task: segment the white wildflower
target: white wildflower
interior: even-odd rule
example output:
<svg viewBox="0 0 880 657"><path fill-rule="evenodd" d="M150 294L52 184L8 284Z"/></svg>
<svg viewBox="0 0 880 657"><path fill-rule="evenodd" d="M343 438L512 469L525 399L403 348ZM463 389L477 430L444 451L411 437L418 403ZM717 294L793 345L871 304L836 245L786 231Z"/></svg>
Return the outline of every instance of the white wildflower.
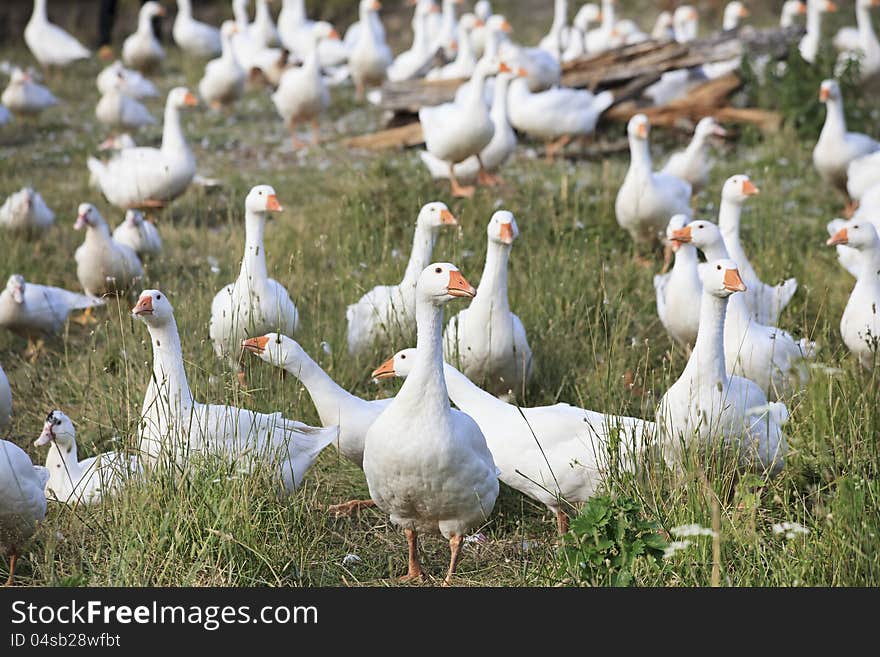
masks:
<svg viewBox="0 0 880 657"><path fill-rule="evenodd" d="M679 551L687 549L691 544L691 540L683 540L681 541L675 541L670 543L664 550L663 558L667 559L673 556Z"/></svg>
<svg viewBox="0 0 880 657"><path fill-rule="evenodd" d="M342 565L358 564L362 562L362 559L358 555L353 553L348 553L350 554L346 554L342 561Z"/></svg>
<svg viewBox="0 0 880 657"><path fill-rule="evenodd" d="M795 522L787 522L775 523L772 527L773 533L778 535L783 534L786 539L794 539L799 534L805 535L810 533L809 529Z"/></svg>
<svg viewBox="0 0 880 657"><path fill-rule="evenodd" d="M488 542L488 538L482 533L477 533L465 537L463 541L467 544L483 544Z"/></svg>
<svg viewBox="0 0 880 657"><path fill-rule="evenodd" d="M711 528L703 527L696 523L675 527L670 530L672 535L681 538L699 536L715 536L715 532Z"/></svg>

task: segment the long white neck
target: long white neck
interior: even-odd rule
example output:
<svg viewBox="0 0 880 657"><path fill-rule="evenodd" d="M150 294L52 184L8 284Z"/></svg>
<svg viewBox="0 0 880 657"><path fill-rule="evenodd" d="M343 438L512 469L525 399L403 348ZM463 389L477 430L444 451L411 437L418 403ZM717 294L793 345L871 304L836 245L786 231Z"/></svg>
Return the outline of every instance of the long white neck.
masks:
<svg viewBox="0 0 880 657"><path fill-rule="evenodd" d="M351 394L340 386L304 351L299 351L296 363L286 364L284 368L288 373L296 377L306 388L318 412L323 426L330 426L339 423L342 414L346 408L364 403L361 399Z"/></svg>
<svg viewBox="0 0 880 657"><path fill-rule="evenodd" d="M175 415L185 408L192 408L194 401L192 393L189 387L182 356L182 350L176 322L172 317L166 324L158 326L148 325L153 351L153 372L154 382L158 391L158 399L153 403L160 404L170 404L169 408L160 410Z"/></svg>
<svg viewBox="0 0 880 657"><path fill-rule="evenodd" d="M689 270L696 268L698 264L698 256L696 248L692 245L688 243L682 243L675 252L675 257L672 271L677 272Z"/></svg>
<svg viewBox="0 0 880 657"><path fill-rule="evenodd" d="M686 148L686 151L690 157L701 155L705 156L708 149L708 141L706 136L701 133L695 133L692 139Z"/></svg>
<svg viewBox="0 0 880 657"><path fill-rule="evenodd" d="M432 414L439 418L448 417L449 403L443 368L442 336L443 314L442 308L424 299L416 299L417 350L411 372L398 393L395 402L413 405L413 409Z"/></svg>
<svg viewBox="0 0 880 657"><path fill-rule="evenodd" d="M137 32L142 35L149 36L153 36L152 27L152 17L145 11L139 11Z"/></svg>
<svg viewBox="0 0 880 657"><path fill-rule="evenodd" d="M727 309L727 298L721 298L710 293L704 289L701 301L698 333L693 352L690 357L686 368L691 376L698 376L702 385L713 385L727 382L727 376L724 349L724 328Z"/></svg>
<svg viewBox="0 0 880 657"><path fill-rule="evenodd" d="M270 13L267 0L256 0L255 22L271 22L271 13Z"/></svg>
<svg viewBox="0 0 880 657"><path fill-rule="evenodd" d="M489 239L488 243L486 260L480 281L478 294L471 303L468 311L476 317L483 317L488 323L493 313L499 313L503 316L510 311L507 282L508 276L508 263L511 247Z"/></svg>
<svg viewBox="0 0 880 657"><path fill-rule="evenodd" d="M859 34L862 44L869 43L873 44L877 41L877 37L871 19L870 7L864 5L857 1L856 4L856 15Z"/></svg>
<svg viewBox="0 0 880 657"><path fill-rule="evenodd" d="M725 242L721 239L714 242L712 244L705 247L697 247L703 252L707 262L723 259L731 259Z"/></svg>
<svg viewBox="0 0 880 657"><path fill-rule="evenodd" d="M474 418L481 425L481 419L491 422L493 416L499 411L506 409L509 405L476 385L470 379L448 363L444 363L444 369L445 381L450 399L460 410Z"/></svg>
<svg viewBox="0 0 880 657"><path fill-rule="evenodd" d="M630 164L630 171L641 176L650 176L652 172L652 162L648 140L638 138L630 137L629 142L631 159Z"/></svg>
<svg viewBox="0 0 880 657"><path fill-rule="evenodd" d="M192 13L191 0L177 0L178 9L177 14L178 18L182 17L187 18L192 18Z"/></svg>
<svg viewBox="0 0 880 657"><path fill-rule="evenodd" d="M875 242L874 246L870 248L861 250L857 252L861 260L861 264L854 289L852 294L860 293L871 294L865 298L876 298L880 297L880 242Z"/></svg>
<svg viewBox="0 0 880 657"><path fill-rule="evenodd" d="M559 34L565 26L567 21L568 5L567 0L555 0L554 5L554 13L553 22L551 26L551 33L555 34Z"/></svg>
<svg viewBox="0 0 880 657"><path fill-rule="evenodd" d="M233 0L233 8L234 20L239 29L246 31L249 24L249 16L247 8L247 0Z"/></svg>
<svg viewBox="0 0 880 657"><path fill-rule="evenodd" d="M444 0L442 4L442 16L444 25L447 29L454 28L456 21L456 4L455 0Z"/></svg>
<svg viewBox="0 0 880 657"><path fill-rule="evenodd" d="M610 33L613 29L616 21L615 19L614 0L603 0L602 5L602 22L601 26L604 32Z"/></svg>
<svg viewBox="0 0 880 657"><path fill-rule="evenodd" d="M510 83L510 78L505 75L499 75L495 77L495 85L493 97L493 104L491 110L491 115L494 123L497 125L509 123L508 114L508 90Z"/></svg>
<svg viewBox="0 0 880 657"><path fill-rule="evenodd" d="M817 41L820 37L821 33L822 13L817 3L808 1L807 6L808 10L806 20L806 35Z"/></svg>
<svg viewBox="0 0 880 657"><path fill-rule="evenodd" d="M467 95L461 104L474 110L482 109L485 112L484 89L487 74L486 69L482 66L477 66L471 78L467 91Z"/></svg>
<svg viewBox="0 0 880 657"><path fill-rule="evenodd" d="M414 234L412 247L409 259L401 285L402 287L409 286L414 288L419 276L424 269L431 262L431 258L436 238L436 230L430 227L424 226L417 224Z"/></svg>
<svg viewBox="0 0 880 657"><path fill-rule="evenodd" d="M46 459L45 466L49 471L51 479L59 478L72 484L77 482L82 476L82 468L79 463L78 459L77 446L75 442L67 449L61 447L56 441L52 441L49 446L49 450Z"/></svg>
<svg viewBox="0 0 880 657"><path fill-rule="evenodd" d="M472 48L470 34L463 26L459 25L457 32L457 38L458 50L455 61L460 64L468 62L469 63L475 62L475 55Z"/></svg>
<svg viewBox="0 0 880 657"><path fill-rule="evenodd" d="M739 265L747 260L742 249L739 236L742 205L731 201L727 199L722 198L719 210L718 223L724 242L730 258Z"/></svg>
<svg viewBox="0 0 880 657"><path fill-rule="evenodd" d="M48 22L47 14L46 5L46 0L35 0L32 15L30 21Z"/></svg>
<svg viewBox="0 0 880 657"><path fill-rule="evenodd" d="M164 119L162 143L161 149L175 155L182 151L189 153L189 151L183 131L180 119L180 111L170 98L166 103L164 115Z"/></svg>
<svg viewBox="0 0 880 657"><path fill-rule="evenodd" d="M426 51L430 43L428 32L428 14L424 13L418 13L413 25L414 34L411 50L420 53Z"/></svg>
<svg viewBox="0 0 880 657"><path fill-rule="evenodd" d="M89 225L86 230L85 241L88 244L97 245L105 243L111 239L111 234L109 228L106 223L102 221L95 225Z"/></svg>
<svg viewBox="0 0 880 657"><path fill-rule="evenodd" d="M246 210L245 219L246 237L244 257L242 261L239 279L250 281L250 289L256 289L268 280L268 276L264 244L264 235L266 219L265 215Z"/></svg>
<svg viewBox="0 0 880 657"><path fill-rule="evenodd" d="M236 56L234 47L231 36L227 33L221 33L221 45L222 49L221 54L221 59L228 64L236 64L238 60Z"/></svg>
<svg viewBox="0 0 880 657"><path fill-rule="evenodd" d="M289 12L297 26L298 26L305 22L306 18L306 14L304 0L284 0L283 9L285 12Z"/></svg>
<svg viewBox="0 0 880 657"><path fill-rule="evenodd" d="M820 136L819 140L842 140L846 132L846 124L842 99L838 98L829 98L826 102L826 118Z"/></svg>

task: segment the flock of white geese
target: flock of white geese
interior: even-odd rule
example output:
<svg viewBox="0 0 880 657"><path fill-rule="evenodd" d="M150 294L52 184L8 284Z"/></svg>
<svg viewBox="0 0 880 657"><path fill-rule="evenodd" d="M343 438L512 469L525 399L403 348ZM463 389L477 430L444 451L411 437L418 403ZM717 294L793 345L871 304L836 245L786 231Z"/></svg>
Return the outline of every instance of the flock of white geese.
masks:
<svg viewBox="0 0 880 657"><path fill-rule="evenodd" d="M509 305L507 263L519 230L513 213L499 209L488 222L486 264L476 290L454 264L432 261L435 238L458 221L443 202L427 203L417 214L410 258L399 284L375 286L346 310L349 352L355 354L388 347L392 336L416 326L417 346L397 352L371 375L407 378L395 398L364 401L339 386L293 338L300 316L285 286L269 276L264 245L267 216L284 209L273 187L257 184L244 199L246 245L238 278L219 291L212 302L209 334L217 355L237 370L242 349L291 374L307 388L324 427L311 427L286 417L197 401L190 388L171 300L159 290L144 289L131 313L147 327L153 351L153 368L143 403L137 455L110 452L79 461L73 423L61 410L50 412L35 446L49 446L45 467L35 466L21 448L5 440L0 461L0 546L10 555L9 584L19 552L46 513L47 498L65 504L96 504L128 481L164 463L193 464L201 453L221 453L248 465L270 463L287 493L295 491L319 453L330 444L364 471L371 498L336 505L337 514L374 504L404 530L408 544L408 579L423 578L417 543L419 533L443 534L452 551L445 583L453 577L465 535L488 520L502 481L548 507L557 517L559 533L567 532L569 511L601 486L612 433L620 436L620 462L633 467L649 448L672 466L684 444L726 445L738 452L741 467L771 475L782 470L788 447L781 428L789 415L783 400L804 384L816 345L773 326L798 289L794 278L775 286L762 281L738 234L744 208L759 189L745 174L732 175L723 186L717 222L692 216L691 194L708 182L710 138L725 132L711 117L698 122L691 144L656 171L651 158L649 119L639 113L627 124L631 162L614 204L618 222L634 241L667 243L674 257L670 270L655 277L657 313L672 339L691 350L684 372L662 397L653 421L604 414L562 403L528 409L511 403L527 385L534 366L525 327ZM513 42L509 22L481 0L471 13L458 14L460 0L415 1L412 46L394 58L387 44L377 0L360 0L359 19L341 38L331 24L308 20L302 0L285 0L275 25L266 0L257 0L255 19L250 21L247 0L233 0L234 19L215 27L194 19L190 0L178 0L172 38L190 58L209 58L197 90L204 103L228 112L258 77L275 89L271 98L299 148L299 126L311 123L317 141L330 86L352 81L357 95L375 101L383 80L465 79L454 101L419 111L427 148L421 156L432 177L449 179L453 196L470 197L476 184L493 185L522 133L549 143L550 152L594 131L598 117L612 102L611 95L561 87L560 63L644 39L694 40L699 16L691 6L661 13L650 33L616 15L614 0L582 6L569 25L567 1L556 0L552 28L535 48ZM153 34L150 22L166 10L154 1L142 6L136 31L123 42L121 59L100 72L96 118L115 133L103 146L112 156L87 159L92 182L126 216L113 232L96 206L80 204L75 226L85 237L75 256L80 292L44 286L12 273L0 298L0 326L25 337L34 356L45 338L60 332L73 311L91 312L107 295L125 293L143 278L142 258L161 258L162 238L140 210L162 207L186 191L196 177L196 162L181 122L181 110L200 104L196 94L180 86L167 93L160 148L137 147L126 131L157 121L138 99L159 94L148 76L161 70L165 51ZM846 130L840 86L828 79L817 92L828 113L812 157L819 175L851 200L852 218L832 220L827 229L842 266L857 279L840 324L842 340L863 367L874 367L880 330L880 143ZM36 61L48 71L90 57L89 50L47 18L46 0L37 0L23 36ZM16 67L1 100L0 122L36 115L59 102L33 71ZM54 223L54 214L38 192L29 187L10 195L0 209L0 229L40 236ZM855 0L858 27L843 30L833 39L844 57L858 56L866 79L880 69L880 49L868 12L877 0ZM823 13L837 9L830 0L788 1L779 20L784 28L806 14L806 31L799 48L809 62L817 53ZM11 387L0 368L0 431L9 426L12 409ZM733 1L724 12L723 29L736 29L749 10ZM684 92L688 81L671 76L654 91L665 98ZM472 300L444 323L444 305L461 299Z"/></svg>

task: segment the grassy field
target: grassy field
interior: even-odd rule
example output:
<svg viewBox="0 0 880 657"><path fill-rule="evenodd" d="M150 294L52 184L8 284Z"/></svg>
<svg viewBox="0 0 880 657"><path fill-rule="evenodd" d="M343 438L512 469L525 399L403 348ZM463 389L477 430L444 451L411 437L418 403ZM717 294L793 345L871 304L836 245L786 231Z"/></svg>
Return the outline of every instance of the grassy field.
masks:
<svg viewBox="0 0 880 657"><path fill-rule="evenodd" d="M454 262L477 285L484 257L486 222L498 206L513 211L522 232L511 257L511 307L522 318L534 350L535 376L522 404L537 405L565 401L595 410L653 418L656 402L683 369L687 357L667 337L656 315L652 281L660 259L636 250L614 221L613 200L627 166L627 155L546 164L525 144L504 172L505 187L479 191L473 201L455 201L422 170L415 150L377 156L348 151L334 139L379 125L378 112L352 104L350 89L341 89L323 126L328 144L295 154L265 92L251 92L234 117L197 109L183 119L201 174L222 180L218 189L194 188L157 217L166 251L148 266L144 287L161 288L175 304L191 386L199 400L230 403L316 423L318 418L302 386L253 358L247 361L250 390L241 391L234 376L213 354L207 331L212 296L236 277L244 244L243 198L253 184L273 184L286 211L267 227L269 274L286 285L302 314L298 341L342 386L368 399L394 394L395 384L374 385L367 377L393 350L354 360L345 353L345 307L375 284L396 282L403 273L417 211L425 202L443 199L460 219L461 228L441 234L434 259ZM764 281L797 276L800 290L780 326L819 343L818 363L805 390L786 400L793 417L785 429L791 450L784 473L772 481L736 476L723 463L705 468L695 462L675 475L655 468L642 477L613 473L606 492L638 501L645 516L667 531L691 523L719 527L715 578L724 585L880 585L880 448L880 404L877 375L861 370L840 341L838 323L853 282L825 245L825 223L839 211L843 201L821 183L810 162L811 143L788 129L773 137L731 141L721 148L708 190L694 200L700 217L714 217L722 182L733 173L748 173L761 190L744 217L744 241ZM269 473L244 476L221 462L180 475L159 472L97 508L50 505L48 517L19 564L18 583L30 585L332 585L393 585L407 567L404 536L376 509L354 518L332 519L325 506L369 493L362 473L330 448L324 452L297 495L279 500ZM24 358L25 341L0 332L0 360L12 383L15 406L10 438L41 463L46 455L31 446L48 411L59 407L76 422L81 457L136 444L134 431L152 366L146 327L127 316L136 294L100 309L96 326L71 323L34 363ZM106 135L94 118L96 61L72 67L50 85L63 102L33 125L20 121L0 131L0 197L32 184L56 213L56 227L36 243L2 236L0 277L18 272L35 282L78 289L73 254L83 235L72 229L78 203L92 201L114 227L122 216L89 187L85 159ZM583 581L560 575L555 521L541 506L504 487L480 543L468 544L456 582L462 586L550 585ZM713 540L703 536L667 560L635 562L633 582L643 585L702 586L713 582ZM164 91L179 84L195 85L201 69L172 53L158 84ZM445 540L428 538L422 542L425 570L441 577L448 557ZM682 142L682 134L653 132L655 159ZM785 537L773 525L794 522L809 531ZM0 58L30 62L27 52L10 45ZM622 125L602 125L602 138L622 138ZM158 143L161 132L157 128L136 136L138 143ZM150 104L161 117L161 101Z"/></svg>

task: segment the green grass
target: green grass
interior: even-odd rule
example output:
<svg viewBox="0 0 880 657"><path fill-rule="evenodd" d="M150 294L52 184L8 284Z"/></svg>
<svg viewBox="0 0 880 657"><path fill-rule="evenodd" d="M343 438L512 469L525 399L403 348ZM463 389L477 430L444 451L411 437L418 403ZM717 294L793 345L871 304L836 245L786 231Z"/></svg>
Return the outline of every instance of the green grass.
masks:
<svg viewBox="0 0 880 657"><path fill-rule="evenodd" d="M486 223L498 204L514 212L521 232L511 257L510 300L530 334L536 374L526 393L525 406L565 401L595 410L652 418L656 403L687 362L657 320L652 279L659 261L648 265L615 223L612 203L628 162L625 153L600 161L547 163L527 157L525 146L503 173L508 185L497 191L480 190L473 201L451 201L445 187L431 182L412 151L372 156L348 151L334 139L379 125L378 113L352 104L347 90L340 90L323 128L330 143L305 155L290 153L285 132L265 92L251 92L234 119L197 109L183 119L202 174L222 180L220 189L193 189L157 217L166 251L148 266L144 287L161 288L175 305L191 385L199 400L233 404L316 423L318 418L302 386L252 357L247 363L251 391L240 391L231 372L213 356L207 332L211 298L236 277L243 248L243 197L255 183L273 184L286 210L266 230L270 274L289 289L302 315L298 340L342 386L368 399L392 394L395 385L374 386L367 376L393 349L352 360L345 352L345 307L373 285L400 280L416 215L425 201L446 200L462 225L440 235L434 259L453 261L475 285L482 269ZM785 329L820 343L818 360L834 370L815 370L807 388L787 401L793 417L785 429L791 450L784 473L772 481L734 474L728 465L693 460L677 474L653 467L639 477L614 472L606 492L639 500L648 519L668 530L686 523L711 527L713 505L720 511L720 583L734 585L875 585L879 584L878 381L849 357L837 329L852 282L825 244L825 224L843 202L820 182L810 163L811 144L789 131L747 146L731 142L720 151L709 188L695 200L701 217L713 218L722 182L733 173L748 173L762 190L744 215L744 242L765 281L797 276L801 289L780 323ZM35 585L393 585L406 568L404 536L376 509L352 519L329 519L324 506L369 494L362 473L330 449L324 452L297 494L282 500L268 472L243 476L222 462L206 463L185 473L158 471L101 506L73 508L54 504L19 565L18 582ZM40 463L46 455L32 446L48 410L61 408L76 422L81 457L136 444L134 431L150 371L151 354L145 327L128 316L135 295L100 310L94 327L71 323L34 363L23 358L25 341L0 333L0 359L12 383L16 411L9 437ZM51 85L64 104L46 113L35 126L19 122L0 131L0 196L33 184L57 214L55 229L35 243L3 235L1 278L18 271L32 281L78 289L73 254L83 236L71 228L79 202L93 201L114 227L122 217L87 185L86 157L106 135L93 117L95 62L73 67ZM539 505L504 486L484 531L489 542L467 547L457 582L463 585L551 585L557 583L555 520ZM632 581L642 585L703 586L712 582L712 540L705 537L658 565L636 561ZM196 83L200 69L171 55L160 87ZM445 571L447 548L443 539L425 538L423 564L438 577ZM771 526L786 521L801 523L810 533L785 540ZM682 139L656 130L655 158ZM159 129L136 135L137 143L157 143ZM0 57L28 61L23 50L6 50ZM610 139L623 136L622 125L601 128ZM360 563L342 564L346 554L358 554Z"/></svg>

